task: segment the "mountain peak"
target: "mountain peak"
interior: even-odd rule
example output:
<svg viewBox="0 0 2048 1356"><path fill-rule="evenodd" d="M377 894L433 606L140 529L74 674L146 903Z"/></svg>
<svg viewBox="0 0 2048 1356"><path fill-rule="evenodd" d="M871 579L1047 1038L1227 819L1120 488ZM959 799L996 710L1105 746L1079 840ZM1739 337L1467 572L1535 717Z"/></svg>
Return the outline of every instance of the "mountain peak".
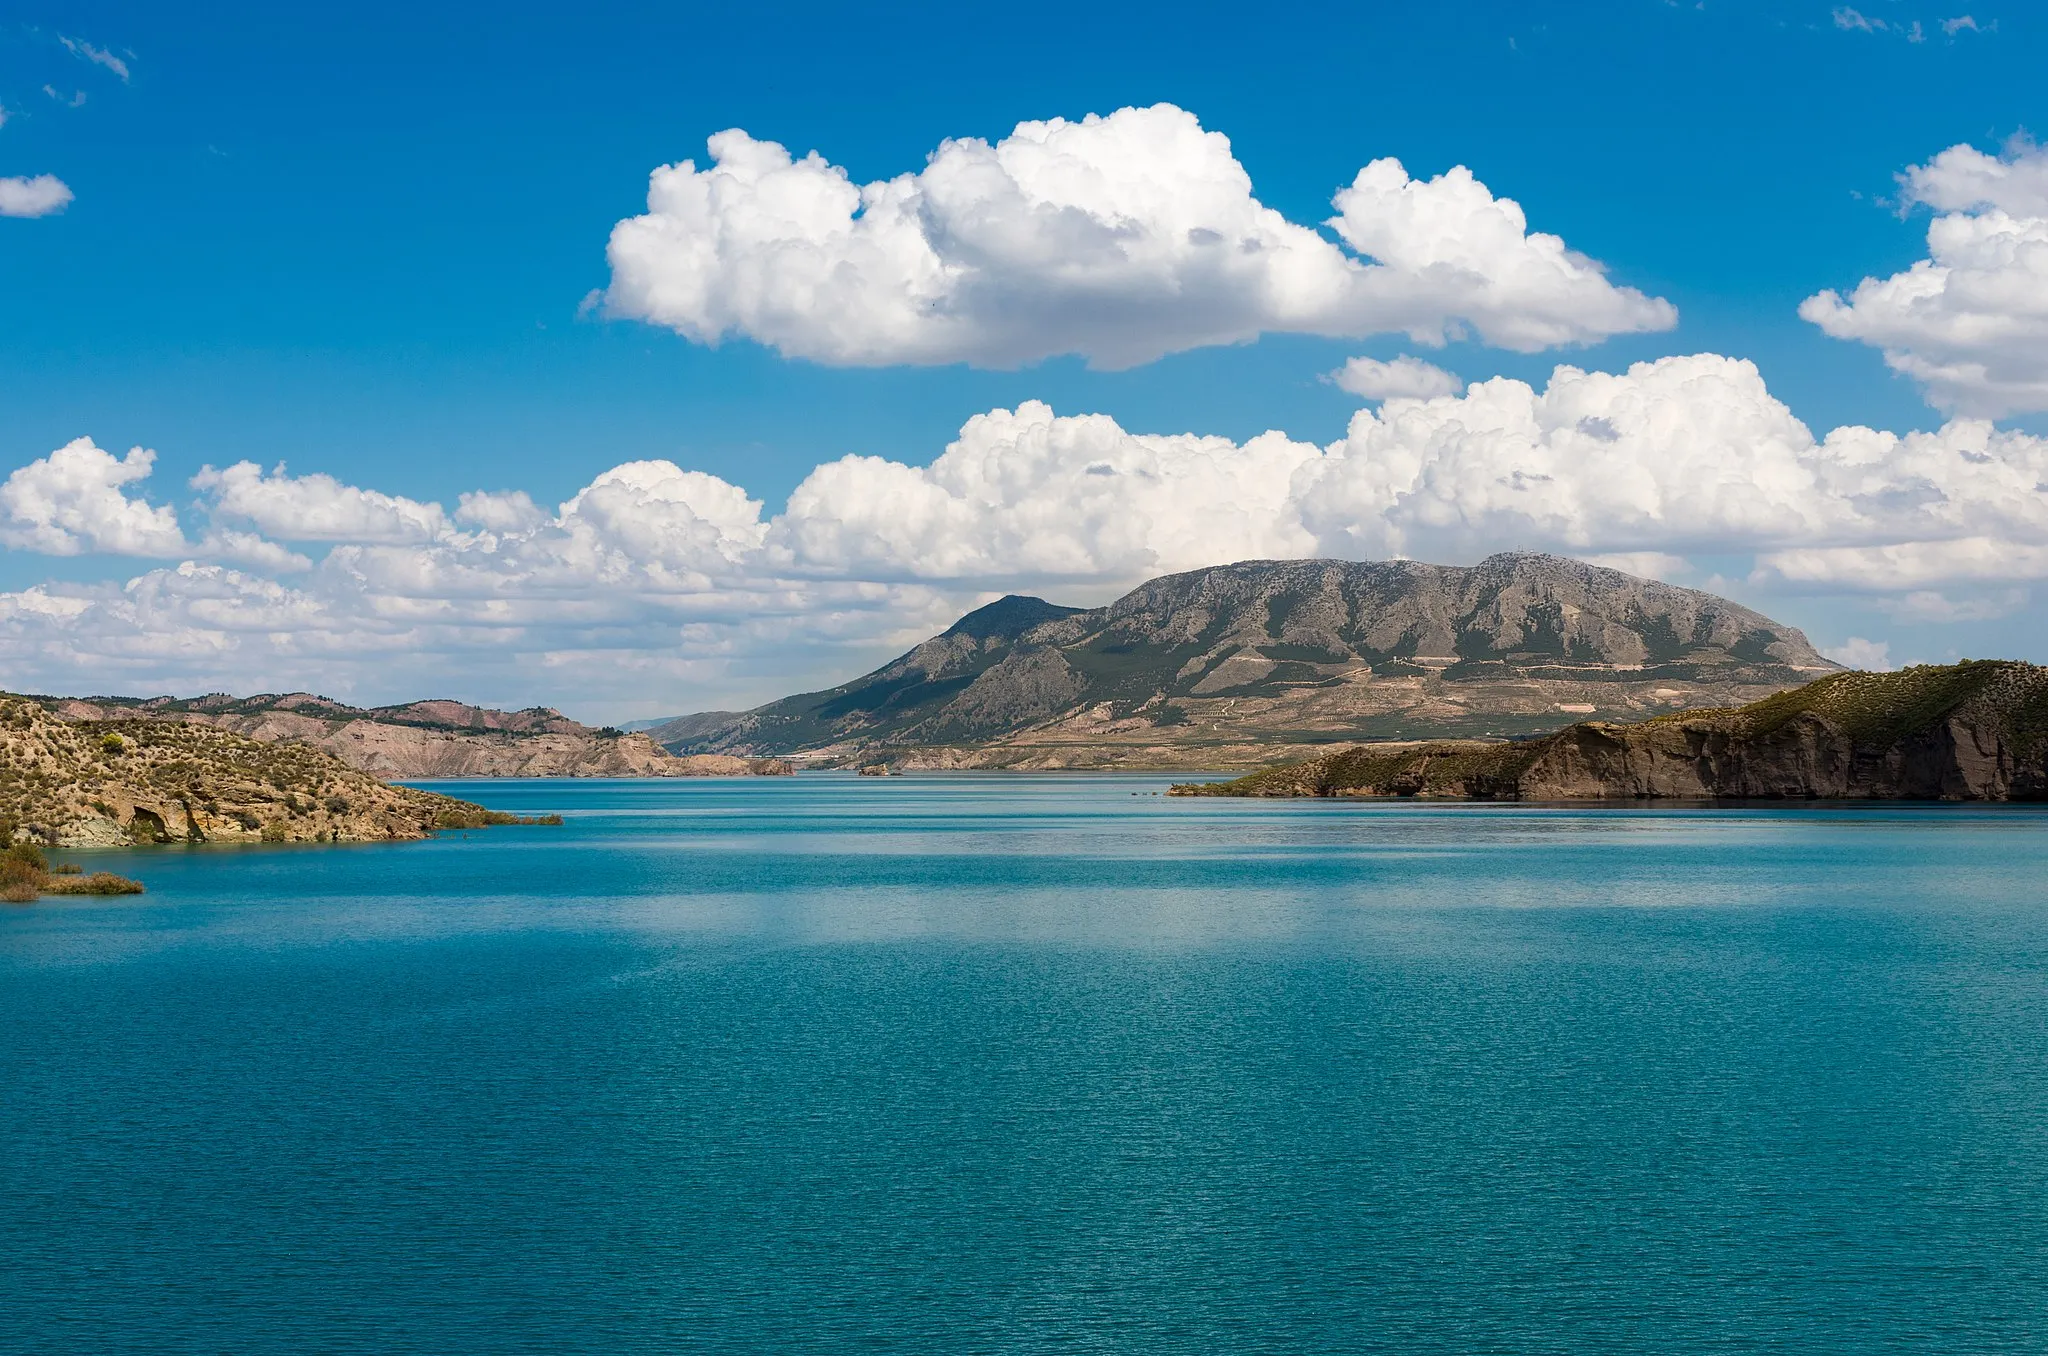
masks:
<svg viewBox="0 0 2048 1356"><path fill-rule="evenodd" d="M943 636L964 636L979 640L1017 638L1037 625L1079 613L1082 609L1057 605L1033 596L1011 594L969 612L944 632Z"/></svg>

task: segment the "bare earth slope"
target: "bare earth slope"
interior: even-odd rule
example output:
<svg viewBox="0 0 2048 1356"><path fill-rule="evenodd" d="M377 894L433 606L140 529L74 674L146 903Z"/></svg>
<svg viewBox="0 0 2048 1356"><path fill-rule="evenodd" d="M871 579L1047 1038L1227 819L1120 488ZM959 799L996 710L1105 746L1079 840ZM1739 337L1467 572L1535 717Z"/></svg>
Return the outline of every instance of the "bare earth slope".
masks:
<svg viewBox="0 0 2048 1356"><path fill-rule="evenodd" d="M1952 666L1922 666L1890 674L1840 673L1738 709L1687 712L1629 725L1587 722L1526 743L1443 742L1356 748L1226 782L1177 786L1173 794L1244 796L1406 796L1515 800L1631 798L1853 798L2005 801L2048 799L2048 669L2016 661L1972 661Z"/></svg>
<svg viewBox="0 0 2048 1356"><path fill-rule="evenodd" d="M175 841L363 841L423 838L437 828L480 826L509 819L467 802L411 788L390 786L309 745L265 743L199 724L160 720L65 721L30 699L0 696L0 842L26 838L69 846Z"/></svg>
<svg viewBox="0 0 2048 1356"><path fill-rule="evenodd" d="M788 772L787 763L726 757L676 757L644 735L586 727L547 707L505 712L448 701L424 701L371 709L356 708L309 693L237 698L219 694L192 699L38 698L58 717L71 720L150 719L208 725L265 742L298 741L330 752L355 768L382 778L712 776Z"/></svg>
<svg viewBox="0 0 2048 1356"><path fill-rule="evenodd" d="M787 698L745 713L688 716L648 732L677 752L806 753L845 761L890 760L915 766L1241 765L1346 739L1522 734L1553 729L1572 717L1634 718L1668 709L1747 702L1837 669L1796 630L1721 598L1554 556L1508 553L1465 568L1410 562L1252 561L1159 578L1102 608L1078 611L1015 595L987 606L879 670L832 690Z"/></svg>

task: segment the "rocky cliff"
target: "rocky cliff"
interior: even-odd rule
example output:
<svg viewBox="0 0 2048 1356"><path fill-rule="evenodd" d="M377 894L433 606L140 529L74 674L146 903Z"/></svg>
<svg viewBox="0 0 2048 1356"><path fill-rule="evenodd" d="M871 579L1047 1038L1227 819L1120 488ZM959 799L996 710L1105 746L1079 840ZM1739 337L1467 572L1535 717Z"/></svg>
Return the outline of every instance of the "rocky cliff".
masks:
<svg viewBox="0 0 2048 1356"><path fill-rule="evenodd" d="M1548 555L1503 554L1471 567L1323 560L1245 562L1156 579L1104 607L1082 611L1015 595L983 608L884 667L838 688L784 699L750 711L686 717L648 732L676 752L797 753L861 763L880 753L905 766L1085 766L1129 762L1226 764L1271 758L1275 747L1325 745L1338 739L1507 735L1549 730L1574 717L1635 718L1669 709L1746 702L1837 669L1796 630L1719 597Z"/></svg>
<svg viewBox="0 0 2048 1356"><path fill-rule="evenodd" d="M1173 794L1248 796L1404 796L1523 800L1646 798L1815 798L1997 801L2048 799L2048 669L2014 661L1973 661L1951 666L1922 666L1891 674L1840 673L1740 708L1689 712L1632 724L1581 722L1547 737L1520 743L1434 742L1356 748L1226 782L1176 786Z"/></svg>
<svg viewBox="0 0 2048 1356"><path fill-rule="evenodd" d="M58 717L71 720L146 719L207 725L265 742L296 741L328 751L358 770L383 778L544 777L684 777L787 773L792 767L779 761L725 756L677 757L644 735L586 727L545 706L510 713L441 699L364 710L307 693L237 698L221 694L197 698L38 698Z"/></svg>
<svg viewBox="0 0 2048 1356"><path fill-rule="evenodd" d="M387 785L311 745L257 741L202 724L146 719L62 721L34 700L0 696L0 841L31 840L61 845L111 845L141 842L261 841L369 841L422 838L437 829L513 822L514 817L441 795Z"/></svg>

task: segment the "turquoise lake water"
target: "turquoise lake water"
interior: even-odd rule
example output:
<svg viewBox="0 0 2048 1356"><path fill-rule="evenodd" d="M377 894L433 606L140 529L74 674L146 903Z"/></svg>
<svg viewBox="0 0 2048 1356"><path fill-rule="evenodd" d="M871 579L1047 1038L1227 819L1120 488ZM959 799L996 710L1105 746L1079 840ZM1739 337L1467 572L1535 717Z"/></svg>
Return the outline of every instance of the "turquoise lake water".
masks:
<svg viewBox="0 0 2048 1356"><path fill-rule="evenodd" d="M2028 808L1597 809L1188 801L1153 796L1163 777L814 776L746 781L453 783L442 790L569 821L388 847L178 849L93 856L150 884L146 897L0 907L0 1350L11 1353L2038 1352L2048 1348L2048 815Z"/></svg>

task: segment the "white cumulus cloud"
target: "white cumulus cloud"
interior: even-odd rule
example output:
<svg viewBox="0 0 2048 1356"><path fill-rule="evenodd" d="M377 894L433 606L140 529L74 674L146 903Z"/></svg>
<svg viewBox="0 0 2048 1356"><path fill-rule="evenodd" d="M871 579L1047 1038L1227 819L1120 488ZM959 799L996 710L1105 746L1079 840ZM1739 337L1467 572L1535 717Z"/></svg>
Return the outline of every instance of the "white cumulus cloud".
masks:
<svg viewBox="0 0 2048 1356"><path fill-rule="evenodd" d="M1315 547L1290 497L1294 474L1321 457L1320 449L1273 432L1240 445L1222 437L1133 435L1105 415L1061 417L1039 401L969 419L956 441L928 467L914 467L874 457L849 457L819 467L797 487L774 527L772 544L795 568L814 573L962 581L1015 579L1128 580L1232 559L1305 555Z"/></svg>
<svg viewBox="0 0 2048 1356"><path fill-rule="evenodd" d="M119 459L95 445L90 438L80 438L12 472L0 488L0 545L56 555L73 555L90 551L143 556L171 556L188 549L173 509L128 496L125 488L150 476L156 453L138 446Z"/></svg>
<svg viewBox="0 0 2048 1356"><path fill-rule="evenodd" d="M1490 344L1527 351L1673 325L1672 305L1609 282L1600 266L1550 235L1531 233L1517 203L1494 195L1461 166L1431 180L1412 180L1397 160L1375 160L1335 197L1331 226L1351 252L1260 203L1224 135L1204 130L1190 113L1166 104L1081 119L1022 123L995 144L971 138L943 142L920 172L862 185L814 152L802 158L733 128L709 139L710 165L686 161L653 171L646 214L618 222L610 238L607 313L664 325L701 344L738 334L790 355L838 365L969 363L1003 368L1074 353L1101 367L1128 367L1189 348L1248 341L1267 331L1353 336L1397 332L1431 345L1471 332Z"/></svg>
<svg viewBox="0 0 2048 1356"><path fill-rule="evenodd" d="M1929 257L1888 278L1866 277L1845 296L1830 289L1805 300L1798 313L1834 337L1856 340L1881 348L1888 366L1922 383L1932 404L1947 411L1991 417L2048 408L2048 150L2017 140L1995 158L1966 145L1951 147L1923 166L1911 167L1900 176L1903 201L1937 210L1927 232Z"/></svg>
<svg viewBox="0 0 2048 1356"><path fill-rule="evenodd" d="M442 506L349 486L326 474L290 477L282 464L267 474L255 462L243 461L218 470L208 465L192 478L192 486L211 495L210 508L217 517L249 522L260 531L291 541L318 542L411 543L431 541L451 530Z"/></svg>
<svg viewBox="0 0 2048 1356"><path fill-rule="evenodd" d="M51 174L42 174L31 177L0 177L0 217L27 218L43 217L62 211L74 198L72 191L62 180Z"/></svg>

